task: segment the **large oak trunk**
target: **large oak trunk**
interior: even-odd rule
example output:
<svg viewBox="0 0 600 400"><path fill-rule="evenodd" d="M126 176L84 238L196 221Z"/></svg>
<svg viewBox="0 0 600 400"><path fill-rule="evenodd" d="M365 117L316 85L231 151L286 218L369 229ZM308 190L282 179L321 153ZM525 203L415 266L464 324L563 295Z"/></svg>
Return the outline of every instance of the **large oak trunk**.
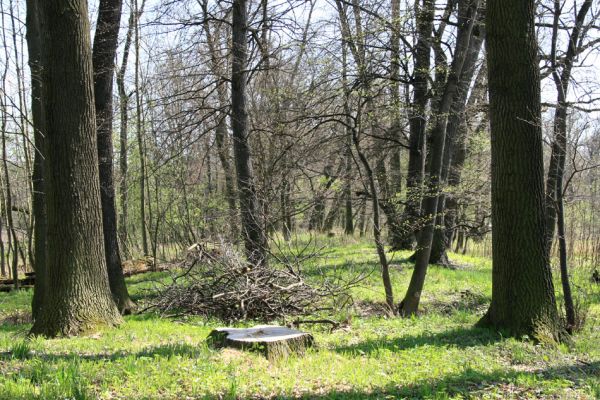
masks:
<svg viewBox="0 0 600 400"><path fill-rule="evenodd" d="M488 0L487 5L487 52L490 105L492 167L492 234L493 256L492 301L489 309L482 322L515 335L538 335L556 337L558 324L556 304L551 272L545 253L544 190L539 72L534 21L535 5L534 0Z"/></svg>
<svg viewBox="0 0 600 400"><path fill-rule="evenodd" d="M35 320L31 333L49 336L74 335L101 325L116 325L122 321L110 293L104 250L96 136L92 63L87 4L85 0L57 0L40 3L43 77L42 100L46 120L45 173L47 216L47 285L53 289L46 292L42 311Z"/></svg>

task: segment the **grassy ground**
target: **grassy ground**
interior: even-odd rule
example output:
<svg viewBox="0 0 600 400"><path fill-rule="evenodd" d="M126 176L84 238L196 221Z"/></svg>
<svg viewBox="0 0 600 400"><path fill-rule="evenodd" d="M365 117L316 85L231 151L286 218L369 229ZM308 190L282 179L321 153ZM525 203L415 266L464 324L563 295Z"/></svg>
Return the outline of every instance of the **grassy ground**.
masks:
<svg viewBox="0 0 600 400"><path fill-rule="evenodd" d="M322 327L310 327L319 346L302 357L270 362L257 354L231 350L213 351L206 346L205 337L219 322L193 318L182 320L162 319L150 314L127 317L124 325L86 337L50 340L24 340L28 329L27 315L31 292L0 294L0 399L101 399L272 398L374 399L413 398L445 399L450 398L572 398L591 399L600 398L600 291L581 279L579 292L587 291L586 301L591 304L586 327L570 344L553 347L537 345L528 340L517 341L473 326L486 309L491 291L491 268L489 260L451 255L452 260L462 267L456 271L433 266L428 275L421 316L412 319L386 318L378 312L383 293L377 272L370 276L363 286L354 290L356 304L349 327L331 333ZM320 239L328 253L317 264L325 270L339 269L348 273L373 270L377 266L374 250L368 242L336 239ZM410 277L411 267L405 260L409 253L394 253L392 263L396 297L402 296ZM141 301L152 275L138 275L129 280L130 290Z"/></svg>

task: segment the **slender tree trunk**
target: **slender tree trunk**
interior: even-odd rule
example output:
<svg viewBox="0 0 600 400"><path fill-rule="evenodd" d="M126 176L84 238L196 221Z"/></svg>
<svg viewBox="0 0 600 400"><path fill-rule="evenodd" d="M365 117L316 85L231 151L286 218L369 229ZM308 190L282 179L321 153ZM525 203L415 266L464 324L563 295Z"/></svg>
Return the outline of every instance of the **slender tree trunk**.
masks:
<svg viewBox="0 0 600 400"><path fill-rule="evenodd" d="M428 83L430 74L431 42L435 6L435 0L417 0L415 4L417 19L417 43L415 51L415 56L413 84L414 90L409 119L410 132L409 141L409 155L406 186L407 194L407 202L402 220L399 225L403 232L392 236L392 248L396 250L407 249L412 249L415 241L415 235L419 224L421 205L423 179L425 166L426 144L426 111L429 100L428 89Z"/></svg>
<svg viewBox="0 0 600 400"><path fill-rule="evenodd" d="M31 330L31 334L51 337L75 335L95 328L99 325L118 325L122 320L110 294L104 249L95 120L92 59L87 4L86 0L57 0L40 3L43 72L42 101L46 123L45 180L47 215L47 286L52 289L45 293L43 312L38 315Z"/></svg>
<svg viewBox="0 0 600 400"><path fill-rule="evenodd" d="M10 268L14 282L14 289L19 289L18 274L18 238L15 231L14 222L12 215L12 193L11 182L9 174L7 146L7 131L8 117L6 99L8 64L6 61L2 77L2 87L1 85L2 95L0 98L0 110L2 113L0 127L2 147L2 184L4 188L3 203L7 226L9 250L12 259L10 263ZM5 11L3 5L0 5L0 12L2 25L5 26L5 17L10 13ZM9 46L4 45L4 52L5 60L9 60ZM2 29L2 36L3 42L7 44L6 30Z"/></svg>
<svg viewBox="0 0 600 400"><path fill-rule="evenodd" d="M578 52L579 41L586 16L592 5L592 0L585 0L577 13L575 24L571 33L564 59L561 63L563 67L562 73L558 73L556 54L556 39L560 14L560 3L555 1L555 23L553 35L551 57L552 74L558 94L557 103L554 118L554 138L548 175L546 189L546 253L549 260L550 257L555 227L558 224L559 258L562 284L567 322L567 329L570 333L576 325L576 317L574 304L571 291L568 273L565 232L563 188L563 180L566 160L567 146L567 114L568 108L567 97L574 60Z"/></svg>
<svg viewBox="0 0 600 400"><path fill-rule="evenodd" d="M388 183L387 174L385 171L385 159L381 159L379 167L378 180L385 180L384 186L386 190L383 194L384 198L381 202L382 208L386 216L390 239L389 240L392 245L402 242L405 236L398 203L396 199L401 190L402 185L401 162L401 148L398 144L391 148L390 166L389 171L390 178ZM390 141L384 145L389 146L389 143L399 143L403 136L400 91L401 86L400 77L401 70L400 35L400 0L392 0L391 5L391 11L392 27L390 37L391 63L390 82L390 91L392 122L389 131Z"/></svg>
<svg viewBox="0 0 600 400"><path fill-rule="evenodd" d="M324 232L329 232L333 229L335 222L338 217L340 209L343 199L343 192L338 192L340 193L336 193L335 197L331 205L329 212L327 213L323 223L322 230Z"/></svg>
<svg viewBox="0 0 600 400"><path fill-rule="evenodd" d="M140 200L139 205L141 225L142 241L142 247L144 256L149 256L148 234L146 214L146 164L142 123L142 114L140 78L140 45L139 22L140 12L136 11L137 15L134 21L134 40L135 62L135 89L136 111L136 134L140 163L140 175L139 179L140 193ZM134 9L138 11L138 1L134 0Z"/></svg>
<svg viewBox="0 0 600 400"><path fill-rule="evenodd" d="M236 238L239 233L237 228L238 220L238 214L236 200L235 183L233 173L233 169L230 162L230 149L227 139L228 135L227 122L227 109L229 105L227 98L227 88L226 83L222 78L225 74L221 61L225 58L218 49L219 29L211 30L209 15L207 8L207 1L203 1L202 5L205 19L204 24L210 55L212 73L217 80L216 84L220 110L217 116L218 122L215 131L215 141L217 145L218 156L225 178L225 194L228 205L232 238Z"/></svg>
<svg viewBox="0 0 600 400"><path fill-rule="evenodd" d="M350 108L347 90L345 90L344 95L345 129L346 140L345 145L345 172L344 187L345 207L344 230L346 235L354 235L354 229L352 195L352 183L353 179L352 172L352 164L353 160L352 153L352 121L351 116L349 113ZM348 88L348 54L347 45L344 41L342 44L342 84L344 88Z"/></svg>
<svg viewBox="0 0 600 400"><path fill-rule="evenodd" d="M98 150L104 244L110 288L117 307L122 314L129 314L133 310L134 304L129 296L124 277L119 249L119 243L117 233L117 221L113 172L113 148L112 137L113 107L113 80L115 67L114 63L118 42L118 37L122 5L122 0L100 0L99 8L93 47L94 88Z"/></svg>
<svg viewBox="0 0 600 400"><path fill-rule="evenodd" d="M377 189L375 182L375 177L372 169L366 157L360 148L360 144L357 132L354 128L353 133L353 141L355 149L362 164L365 169L370 195L372 199L373 215L373 231L376 248L380 263L383 283L385 292L386 303L391 313L394 313L394 305L393 290L389 271L389 267L381 234L380 218L379 209L380 211Z"/></svg>
<svg viewBox="0 0 600 400"><path fill-rule="evenodd" d="M472 80L476 80L475 72L484 37L484 28L480 13L478 13L478 19L475 23L462 70L457 86L455 95L450 108L446 130L446 138L444 156L442 168L442 183L448 180L450 172L454 165L455 149L461 147L461 141L464 143L466 132L463 132L463 138L458 138L458 128L460 119L463 115L466 107L467 97ZM452 219L451 212L446 214L446 206L448 199L446 193L441 193L438 200L438 205L436 219L436 223L429 263L438 265L449 266L450 264L446 250L450 245L447 241L446 228L446 219Z"/></svg>
<svg viewBox="0 0 600 400"><path fill-rule="evenodd" d="M25 92L22 61L24 56L18 52L23 50L23 43L21 38L20 45L17 40L18 32L16 24L14 1L9 0L9 12L11 24L13 52L15 64L17 89L19 111L19 123L25 163L25 175L30 178L32 172L31 163L27 115L26 111L27 107L24 96ZM25 214L28 218L27 225L27 247L29 264L33 266L33 253L32 249L33 235L33 212ZM33 191L32 180L27 180L27 187L30 194L28 197L28 210L32 209L32 201ZM18 246L22 259L25 270L28 262L24 255L22 247Z"/></svg>
<svg viewBox="0 0 600 400"><path fill-rule="evenodd" d="M119 98L120 126L119 134L120 142L119 167L121 178L119 187L120 205L121 209L118 226L121 248L126 255L128 253L127 242L128 197L128 113L129 97L126 92L124 80L127 67L132 40L137 19L142 10L138 11L132 7L130 12L128 25L120 69L116 72L116 79ZM141 6L143 10L144 1Z"/></svg>
<svg viewBox="0 0 600 400"><path fill-rule="evenodd" d="M231 114L233 141L241 215L242 235L244 240L247 258L251 265L259 265L267 263L267 246L266 237L259 212L259 203L257 197L252 166L250 150L246 92L248 74L246 70L248 57L247 42L248 27L247 23L247 0L233 0L232 39L232 72L231 83L232 87L231 100L232 107Z"/></svg>
<svg viewBox="0 0 600 400"><path fill-rule="evenodd" d="M558 319L551 271L545 251L544 195L541 118L540 81L535 30L535 0L488 0L486 15L488 76L490 100L492 169L492 243L493 249L492 300L489 310L479 324L489 325L517 336L527 335L541 339L558 338Z"/></svg>
<svg viewBox="0 0 600 400"><path fill-rule="evenodd" d="M8 275L8 272L6 268L5 249L3 235L0 235L0 271L2 276L4 277ZM0 212L0 232L2 232L4 228L3 225L2 216Z"/></svg>
<svg viewBox="0 0 600 400"><path fill-rule="evenodd" d="M462 178L462 173L467 154L468 132L472 130L477 132L479 127L471 127L466 117L466 107L472 112L477 111L478 115L480 110L475 110L486 99L487 93L487 70L484 64L480 69L476 78L474 87L470 95L465 103L458 103L463 105L462 109L458 109L450 115L448 123L448 131L456 138L453 145L451 161L448 173L448 186L452 188L446 198L446 217L444 222L446 230L447 243L450 248L457 231L456 226L460 210L456 190L460 185ZM484 127L488 124L487 111L484 111L479 126ZM461 92L465 97L469 87L463 87ZM473 40L477 40L476 36Z"/></svg>
<svg viewBox="0 0 600 400"><path fill-rule="evenodd" d="M27 49L29 53L29 68L31 72L31 115L33 123L33 136L35 151L33 161L33 174L31 178L33 187L32 211L33 217L33 229L34 261L33 268L35 272L35 287L33 293L33 299L31 304L32 314L34 320L40 315L44 302L46 286L46 212L44 188L44 168L43 164L44 134L45 130L42 100L41 54L41 43L39 17L39 0L27 0L27 17L26 21L27 35Z"/></svg>
<svg viewBox="0 0 600 400"><path fill-rule="evenodd" d="M464 0L459 3L459 24L453 61L445 87L444 92L440 99L436 117L436 122L431 134L431 142L428 191L425 197L423 206L425 222L419 236L414 270L404 299L400 305L400 313L404 316L410 316L417 313L421 295L424 284L430 257L437 215L440 190L443 184L442 177L448 115L458 87L458 82L461 75L468 50L477 13L478 5L478 0Z"/></svg>

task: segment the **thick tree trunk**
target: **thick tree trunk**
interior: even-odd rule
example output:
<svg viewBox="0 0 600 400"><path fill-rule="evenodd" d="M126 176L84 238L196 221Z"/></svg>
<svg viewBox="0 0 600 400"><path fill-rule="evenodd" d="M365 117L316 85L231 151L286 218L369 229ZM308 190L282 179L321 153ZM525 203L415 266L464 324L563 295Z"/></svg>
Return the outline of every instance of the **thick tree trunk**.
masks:
<svg viewBox="0 0 600 400"><path fill-rule="evenodd" d="M112 294L119 311L124 314L130 314L135 306L129 296L124 277L119 249L119 243L117 233L117 221L113 172L113 146L112 137L113 107L113 81L120 20L121 18L122 0L100 0L99 8L93 47L94 88L100 181L104 242L109 281Z"/></svg>
<svg viewBox="0 0 600 400"><path fill-rule="evenodd" d="M266 237L259 213L259 208L252 167L249 139L248 117L246 101L247 73L247 35L248 31L247 20L247 0L233 0L232 23L232 75L231 79L232 89L231 97L232 101L231 119L232 123L233 139L241 217L242 233L248 260L253 266L267 263L267 244Z"/></svg>
<svg viewBox="0 0 600 400"><path fill-rule="evenodd" d="M116 325L123 322L110 293L104 249L95 120L92 59L87 4L86 0L58 0L40 3L43 77L42 99L46 124L45 179L47 214L47 285L53 289L46 292L43 311L34 322L31 333L50 337L74 335L95 328L99 325Z"/></svg>
<svg viewBox="0 0 600 400"><path fill-rule="evenodd" d="M36 274L35 285L32 303L32 315L34 320L39 316L44 302L46 262L45 258L46 232L46 219L43 171L44 128L43 106L41 102L42 89L41 74L41 41L39 19L39 0L28 0L26 21L29 64L31 75L31 105L35 148L32 179L33 191L32 209L34 221L34 263L33 267Z"/></svg>
<svg viewBox="0 0 600 400"><path fill-rule="evenodd" d="M492 244L493 248L492 301L490 307L480 324L492 326L518 336L527 335L540 338L557 338L558 320L551 270L545 252L544 195L541 118L540 81L535 30L535 0L487 0L486 37L490 102L492 168Z"/></svg>

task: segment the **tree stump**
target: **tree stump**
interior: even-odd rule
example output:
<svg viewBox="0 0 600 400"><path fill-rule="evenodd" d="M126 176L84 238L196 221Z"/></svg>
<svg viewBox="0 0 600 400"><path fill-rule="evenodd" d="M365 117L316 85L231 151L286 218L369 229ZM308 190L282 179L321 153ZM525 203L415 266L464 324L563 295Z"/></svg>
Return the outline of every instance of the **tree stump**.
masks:
<svg viewBox="0 0 600 400"><path fill-rule="evenodd" d="M290 328L278 326L262 325L250 328L217 328L210 333L207 339L210 346L215 348L230 347L245 350L253 350L261 352L269 359L284 357L291 354L303 354L306 349L314 344L314 339L311 334Z"/></svg>

